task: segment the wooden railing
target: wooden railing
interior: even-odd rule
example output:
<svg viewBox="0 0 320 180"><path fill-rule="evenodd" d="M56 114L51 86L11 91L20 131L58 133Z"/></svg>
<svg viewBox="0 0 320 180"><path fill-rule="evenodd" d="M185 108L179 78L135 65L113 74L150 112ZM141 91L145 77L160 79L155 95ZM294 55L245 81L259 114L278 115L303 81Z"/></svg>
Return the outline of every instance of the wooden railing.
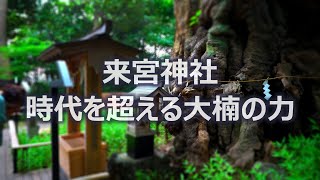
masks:
<svg viewBox="0 0 320 180"><path fill-rule="evenodd" d="M14 120L9 120L8 122L9 130L9 134L11 138L11 144L13 160L13 172L16 173L18 172L17 162L18 160L18 150L26 151L30 148L33 148L47 146L51 145L51 142L44 142L40 143L26 144L20 145L19 142L17 134L16 124L15 124ZM109 173L107 172L103 172L101 173L93 174L80 177L73 179L76 180L86 180L105 179L109 179Z"/></svg>
<svg viewBox="0 0 320 180"><path fill-rule="evenodd" d="M51 145L51 142L44 142L40 143L26 144L20 145L19 142L17 134L17 129L14 120L9 120L8 124L9 128L9 134L11 139L11 143L13 162L13 172L16 173L18 172L17 164L18 158L18 150L26 151L30 148L40 147L44 146L48 146Z"/></svg>

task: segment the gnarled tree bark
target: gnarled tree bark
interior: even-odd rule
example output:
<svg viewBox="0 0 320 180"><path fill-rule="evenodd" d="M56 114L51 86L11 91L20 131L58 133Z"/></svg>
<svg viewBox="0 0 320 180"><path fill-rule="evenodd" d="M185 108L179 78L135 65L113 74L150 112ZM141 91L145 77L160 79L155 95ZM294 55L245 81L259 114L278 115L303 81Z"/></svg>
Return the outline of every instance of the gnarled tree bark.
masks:
<svg viewBox="0 0 320 180"><path fill-rule="evenodd" d="M187 61L197 58L205 62L210 60L219 67L217 74L220 80L241 80L260 79L269 77L297 75L302 76L319 76L320 60L320 42L318 26L319 22L310 20L314 17L319 17L320 3L314 0L303 1L297 0L292 1L262 0L204 0L200 1L190 0L175 0L176 31L174 46L172 52L172 59L182 58ZM170 133L175 134L174 147L174 154L177 159L186 158L196 165L200 166L217 150L228 155L235 166L249 168L257 160L263 159L270 154L270 145L269 140L281 139L289 133L301 133L308 124L306 117L317 116L316 112L320 112L320 101L319 80L306 80L294 78L283 78L271 82L272 92L285 94L296 99L297 112L294 120L287 124L275 123L269 124L267 119L260 120L260 124L245 119L232 124L208 122L200 117L196 117L189 121L167 123L166 126ZM175 95L181 95L185 100L197 95L204 97L212 97L220 92L224 94L263 95L262 82L241 84L233 82L216 87L201 88L189 83L178 85L174 81L170 87L170 92ZM199 8L202 12L197 25L190 27L189 20Z"/></svg>

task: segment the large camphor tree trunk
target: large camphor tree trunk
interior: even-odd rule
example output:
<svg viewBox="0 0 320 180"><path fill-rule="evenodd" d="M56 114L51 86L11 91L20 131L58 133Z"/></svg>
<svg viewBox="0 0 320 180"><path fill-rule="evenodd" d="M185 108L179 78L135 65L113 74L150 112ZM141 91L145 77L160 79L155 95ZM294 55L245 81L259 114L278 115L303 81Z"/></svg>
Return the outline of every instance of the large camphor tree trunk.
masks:
<svg viewBox="0 0 320 180"><path fill-rule="evenodd" d="M6 45L6 26L7 10L7 0L0 0L0 46L5 45Z"/></svg>
<svg viewBox="0 0 320 180"><path fill-rule="evenodd" d="M172 52L172 59L182 58L186 61L190 61L196 58L206 62L210 58L212 63L218 66L218 74L219 80L247 80L281 76L319 76L320 60L320 43L319 33L320 21L315 18L320 16L320 1L312 0L303 1L299 0L209 0L175 0L176 31L174 46ZM320 112L320 99L319 80L311 79L284 78L271 81L271 92L289 96L295 99L296 117L288 123L283 123L277 118L274 123L268 123L269 119L262 119L258 123L246 120L240 120L235 123L226 123L207 121L199 117L188 121L170 122L165 125L171 134L175 134L173 155L177 160L185 158L199 166L204 162L216 151L227 155L235 167L250 168L255 161L268 158L272 147L269 140L279 140L291 133L309 133L304 131L308 125L307 118L315 116ZM262 82L244 83L227 83L214 88L201 88L194 86L190 82L179 86L174 81L170 87L170 92L175 95L180 95L185 99L198 95L210 98L220 93L227 94L240 94L244 96L253 95L263 97ZM193 26L189 26L190 18L200 9L201 15L197 24Z"/></svg>

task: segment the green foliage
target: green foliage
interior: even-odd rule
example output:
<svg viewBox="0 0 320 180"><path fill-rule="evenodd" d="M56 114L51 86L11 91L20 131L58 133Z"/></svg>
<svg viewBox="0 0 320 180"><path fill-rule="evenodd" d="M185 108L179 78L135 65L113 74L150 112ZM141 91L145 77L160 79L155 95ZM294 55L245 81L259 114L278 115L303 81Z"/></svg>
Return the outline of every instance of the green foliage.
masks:
<svg viewBox="0 0 320 180"><path fill-rule="evenodd" d="M104 122L102 125L102 140L106 142L108 147L108 153L107 151L108 156L110 156L114 153L126 152L127 145L126 142L126 135L127 123L125 122L109 121L111 122ZM155 137L154 142L155 140L155 146L157 147L161 145L166 143L165 140L165 130L163 125L160 125L159 128L160 135ZM156 124L157 123L151 123L151 129L155 130ZM173 138L169 135L169 140Z"/></svg>
<svg viewBox="0 0 320 180"><path fill-rule="evenodd" d="M175 21L173 11L173 0L156 0L152 1L146 1L145 4L144 16L145 24L143 30L144 37L143 40L148 44L160 47L160 48L165 47L172 47L174 39L175 23Z"/></svg>
<svg viewBox="0 0 320 180"><path fill-rule="evenodd" d="M125 122L119 122L111 121L109 122L104 122L102 125L102 140L106 142L107 144L107 151L108 156L110 156L114 153L126 152L126 133L127 123Z"/></svg>
<svg viewBox="0 0 320 180"><path fill-rule="evenodd" d="M170 172L161 170L151 171L153 170L137 170L135 174L135 178L138 180L174 180L175 178L175 177L173 173L174 172Z"/></svg>
<svg viewBox="0 0 320 180"><path fill-rule="evenodd" d="M218 153L216 152L214 156L209 159L208 163L204 164L200 169L198 169L192 164L187 161L183 162L184 173L179 175L181 180L188 179L188 180L199 179L209 180L214 179L222 180L235 179L248 180L250 179L265 180L271 177L271 178L280 177L277 172L271 169L266 172L262 171L261 168L261 164L257 163L253 166L251 170L247 171L245 171L232 167L232 165Z"/></svg>
<svg viewBox="0 0 320 180"><path fill-rule="evenodd" d="M42 147L30 148L26 150L18 150L18 161L17 166L18 164L18 171L26 171L41 168L45 168L50 166L51 164L51 147L49 146L46 146ZM37 143L42 142L49 142L50 140L50 135L48 134L41 134L30 139L29 139L27 134L26 131L24 131L18 134L19 142L21 144Z"/></svg>
<svg viewBox="0 0 320 180"><path fill-rule="evenodd" d="M189 25L190 27L198 24L199 23L199 19L201 15L202 11L200 10L199 10L190 18Z"/></svg>
<svg viewBox="0 0 320 180"><path fill-rule="evenodd" d="M188 179L232 179L236 171L228 162L217 153L215 153L214 157L210 158L208 163L204 164L202 168L198 171L197 170L195 166L191 164L187 161L184 161L183 166L184 164L185 172L186 176L187 174Z"/></svg>
<svg viewBox="0 0 320 180"><path fill-rule="evenodd" d="M7 21L7 34L10 39L15 36L17 32L15 30L19 27L25 26L32 23L37 7L37 1L33 0L9 0L8 2Z"/></svg>
<svg viewBox="0 0 320 180"><path fill-rule="evenodd" d="M101 130L102 134L101 135L102 141L106 142L107 146L107 152L106 152L109 157L113 154L115 153L119 153L126 152L126 136L127 124L126 122L112 121L107 121L102 123ZM64 113L64 119L65 119L64 123L59 126L59 133L64 135L67 131L67 120L66 122L67 117L67 113ZM80 125L80 128L81 132L85 132L85 121L83 118ZM106 112L104 111L103 110L102 115L106 117Z"/></svg>
<svg viewBox="0 0 320 180"><path fill-rule="evenodd" d="M320 126L315 119L309 118L311 124L311 128L313 135L306 137L302 135L298 136L289 136L288 139L283 139L283 141L274 143L276 149L273 153L273 156L278 158L282 161L278 164L287 171L287 175L286 179L320 179L320 155L319 157L320 151Z"/></svg>
<svg viewBox="0 0 320 180"><path fill-rule="evenodd" d="M217 153L215 154L215 158L211 158L209 161L209 163L205 164L202 169L201 172L205 177L211 179L209 178L226 179L232 179L232 175L236 172L235 171L231 165L223 158Z"/></svg>
<svg viewBox="0 0 320 180"><path fill-rule="evenodd" d="M48 82L35 82L31 87L30 94L32 95L41 96L39 95L43 96L42 95L50 93L50 86Z"/></svg>
<svg viewBox="0 0 320 180"><path fill-rule="evenodd" d="M39 38L45 40L49 40L55 42L66 42L74 39L79 38L92 30L93 24L92 20L86 11L86 2L78 3L75 1L71 1L68 3L58 0L50 0L43 4L38 6L38 9L35 13L35 18L31 26L33 30L39 33Z"/></svg>
<svg viewBox="0 0 320 180"><path fill-rule="evenodd" d="M30 148L26 150L18 150L18 161L17 163L18 167L18 171L21 172L28 171L36 169L50 167L51 165L51 146L42 146L44 147L40 147ZM26 131L27 130L23 130L18 133L19 144L28 144L44 142L49 142L51 139L50 131L47 131L35 136L30 139ZM67 130L67 121L63 121L65 122L59 124L59 133L61 134L65 134ZM64 116L65 120L66 118L66 113Z"/></svg>
<svg viewBox="0 0 320 180"><path fill-rule="evenodd" d="M281 159L280 166L286 170L288 174L286 179L320 179L320 160L319 156L320 152L320 134L316 134L308 138L303 136L298 136L294 137L289 135L288 142L283 141L274 143L274 144L277 149L274 151L273 156Z"/></svg>
<svg viewBox="0 0 320 180"><path fill-rule="evenodd" d="M11 68L13 75L21 79L25 73L39 66L44 67L44 66L34 59L45 49L53 43L61 42L65 42L76 39L90 32L93 28L98 26L106 19L111 19L113 22L112 37L117 40L132 46L143 49L147 45L160 49L172 47L174 38L175 21L173 11L173 0L155 0L151 1L147 0L136 1L126 0L118 1L120 0L75 0L71 1L53 0L42 2L13 0L9 5L8 18L8 38L10 41L8 47L0 50L0 53L4 52L11 60ZM0 75L5 76L7 72ZM53 67L45 67L49 69ZM4 79L8 77L0 77ZM144 55L149 57L149 54Z"/></svg>
<svg viewBox="0 0 320 180"><path fill-rule="evenodd" d="M250 175L246 175L246 173L243 173L242 176L245 179L249 179L250 176L257 180L275 179L283 179L283 175L282 175L274 169L270 168L263 172L261 168L262 166L261 162L259 162L255 164L247 174L249 174Z"/></svg>
<svg viewBox="0 0 320 180"><path fill-rule="evenodd" d="M315 133L320 133L320 126L318 122L314 119L312 118L308 118L311 124L311 130Z"/></svg>
<svg viewBox="0 0 320 180"><path fill-rule="evenodd" d="M108 157L115 153L121 153L126 152L126 135L127 123L125 122L112 121L108 122L102 122L102 140L107 143L107 151ZM27 171L40 168L47 167L51 166L51 151L50 146L46 146L48 147L31 148L27 151L18 151L18 165L19 171ZM25 144L43 142L50 142L50 132L44 132L36 136L31 139L29 139L25 130L20 132L19 132L18 136L20 144ZM160 136L156 136L155 141L156 147L164 143L165 143L164 138L164 127L160 125L160 130L161 134ZM64 122L59 124L59 134L66 134L67 130L67 113L64 113ZM80 128L83 133L85 129L85 121L82 121ZM156 126L152 124L153 128Z"/></svg>
<svg viewBox="0 0 320 180"><path fill-rule="evenodd" d="M162 47L171 47L173 43L174 33L174 25L173 0L141 0L137 1L125 0L120 1L118 0L92 0L84 1L76 0L74 4L82 5L86 13L86 17L92 21L95 26L106 19L111 19L113 22L112 36L117 40L129 45L139 48L144 48L144 44L155 45L161 48Z"/></svg>
<svg viewBox="0 0 320 180"><path fill-rule="evenodd" d="M22 7L9 7L8 18L8 32L9 38L13 38L20 35L20 29L26 26L33 32L37 33L36 37L43 40L47 40L55 42L65 42L81 36L85 34L92 29L92 19L88 18L85 8L86 4L84 2L80 4L75 3L75 1L71 1L68 3L58 0L50 0L43 3L35 3L33 2L35 7L30 7L28 11L23 7L28 5L24 2L19 3ZM13 0L18 1L20 0Z"/></svg>
<svg viewBox="0 0 320 180"><path fill-rule="evenodd" d="M295 142L293 139L289 140L289 143L278 143L276 146L280 148L274 154L275 157L283 158L283 162L280 163L280 166L286 170L288 174L282 174L275 170L271 168L266 170L262 170L262 163L257 163L248 171L233 168L228 162L217 153L216 152L214 157L210 158L209 162L203 165L202 169L198 169L193 165L187 161L184 161L183 165L184 169L184 174L180 174L180 179L219 179L223 180L228 179L233 179L235 178L245 180L254 179L258 180L275 179L319 179L320 175L319 167L317 165L320 163L317 155L319 154L319 146L317 150L309 150L312 149L316 149L314 144L309 144L304 141L301 137L297 137ZM308 154L299 151L298 148L301 148L301 144L310 145L311 148L306 150L312 152ZM307 141L315 143L320 141L319 136L316 138L318 139L308 140ZM291 147L290 152L289 152L287 147ZM292 147L296 147L295 151Z"/></svg>
<svg viewBox="0 0 320 180"><path fill-rule="evenodd" d="M163 124L159 124L159 135L155 135L155 140L154 138L155 145L156 147L160 147L159 146L167 143L165 137L165 128ZM150 124L150 128L155 131L156 131L156 124L158 123L152 122ZM173 136L168 133L168 141L172 140Z"/></svg>
<svg viewBox="0 0 320 180"><path fill-rule="evenodd" d="M126 140L125 136L126 130L126 123L120 122L106 122L102 124L102 140L106 142L108 147L106 152L109 156L114 153L126 152ZM18 151L18 165L19 171L27 171L40 168L47 167L51 166L51 151L50 146L47 147L31 148L27 151ZM45 132L41 134L30 139L28 137L26 131L23 131L18 134L20 144L25 144L43 142L50 142L50 132ZM65 134L67 131L67 121L65 121L59 125L59 134ZM81 130L84 131L85 127L85 121L82 121L81 126ZM66 120L67 115L66 112L64 115Z"/></svg>
<svg viewBox="0 0 320 180"><path fill-rule="evenodd" d="M37 38L35 32L31 31L28 27L22 27L19 31L20 35L15 37L8 46L0 47L0 53L3 54L10 59L10 69L14 76L20 78L24 77L24 73L28 72L36 67L43 66L43 65L40 61L36 60L36 57L45 49L47 48L52 44L48 41L44 41ZM0 72L2 68L8 68L6 67L0 67Z"/></svg>
<svg viewBox="0 0 320 180"><path fill-rule="evenodd" d="M68 4L59 0L51 0L42 4L33 2L28 4L29 0L25 2L20 2L19 0L15 0L9 5L8 18L8 37L10 40L7 47L0 48L0 53L6 55L10 60L10 70L12 71L13 75L21 79L23 78L25 73L37 67L43 67L50 71L52 70L53 66L52 64L48 65L42 63L36 59L40 54L43 51L47 48L54 42L65 42L79 37L89 32L92 28L92 21L86 17L86 13L84 9L85 3L79 5L72 1Z"/></svg>
<svg viewBox="0 0 320 180"><path fill-rule="evenodd" d="M320 126L314 119L309 118L311 124L311 128L314 134L310 137L306 137L302 135L293 137L294 136L289 136L289 138L279 142L274 142L275 150L272 155L280 160L279 165L285 172L280 171L272 168L262 170L262 163L256 163L249 171L245 171L233 168L230 164L217 153L200 169L198 169L193 165L186 161L183 164L184 170L184 174L181 174L181 179L231 179L235 178L240 179L255 179L259 180L274 179L320 179L320 160L319 156L320 152L320 132L319 134Z"/></svg>
<svg viewBox="0 0 320 180"><path fill-rule="evenodd" d="M139 180L151 180L156 179L158 174L156 173L158 172L154 171L148 170L150 171L142 170L137 170L135 174L136 179Z"/></svg>

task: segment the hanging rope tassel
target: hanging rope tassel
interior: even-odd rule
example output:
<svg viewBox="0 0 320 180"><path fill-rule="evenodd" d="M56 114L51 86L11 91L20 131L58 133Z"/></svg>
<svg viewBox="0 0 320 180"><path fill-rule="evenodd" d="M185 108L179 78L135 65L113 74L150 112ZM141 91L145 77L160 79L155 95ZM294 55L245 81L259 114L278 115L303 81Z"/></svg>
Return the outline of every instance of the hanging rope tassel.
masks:
<svg viewBox="0 0 320 180"><path fill-rule="evenodd" d="M267 100L269 100L272 95L270 93L271 90L269 89L270 85L268 84L268 80L265 80L263 83L264 88L263 86L263 88L265 96L264 98Z"/></svg>

